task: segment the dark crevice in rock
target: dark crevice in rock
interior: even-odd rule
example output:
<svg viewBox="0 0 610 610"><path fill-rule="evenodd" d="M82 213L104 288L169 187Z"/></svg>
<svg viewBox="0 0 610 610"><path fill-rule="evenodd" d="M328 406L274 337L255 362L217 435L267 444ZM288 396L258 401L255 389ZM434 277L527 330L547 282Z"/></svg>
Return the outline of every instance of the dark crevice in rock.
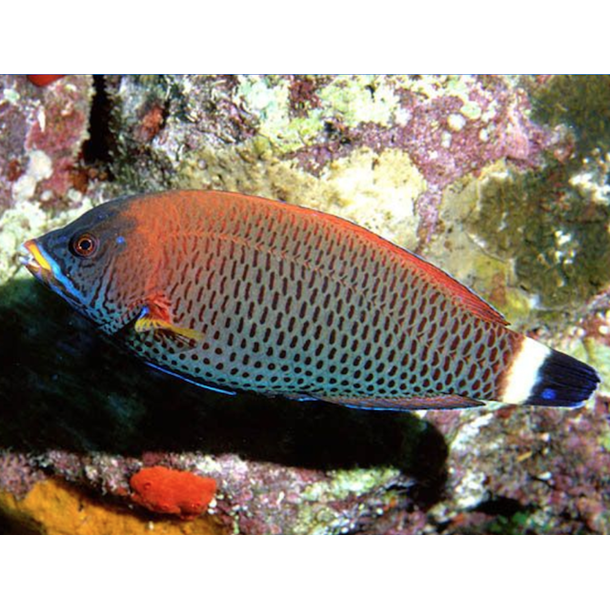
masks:
<svg viewBox="0 0 610 610"><path fill-rule="evenodd" d="M89 132L90 136L83 146L83 160L88 165L101 165L108 171L112 158L112 153L114 137L110 129L111 119L111 101L105 89L105 76L101 75L93 75L95 91L92 101L90 117Z"/></svg>
<svg viewBox="0 0 610 610"><path fill-rule="evenodd" d="M514 499L499 496L481 503L476 507L476 511L491 516L496 516L511 517L518 513L527 512L528 508L523 506L521 503Z"/></svg>

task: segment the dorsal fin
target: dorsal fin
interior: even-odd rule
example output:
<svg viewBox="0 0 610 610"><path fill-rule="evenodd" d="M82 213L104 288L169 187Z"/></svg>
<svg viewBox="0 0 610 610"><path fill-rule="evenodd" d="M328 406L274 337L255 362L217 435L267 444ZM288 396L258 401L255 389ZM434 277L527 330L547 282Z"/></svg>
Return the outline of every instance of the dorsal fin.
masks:
<svg viewBox="0 0 610 610"><path fill-rule="evenodd" d="M459 302L474 314L485 320L501 324L505 326L509 324L501 313L466 286L439 268L407 250L402 250L404 257L409 259L412 264L423 272L428 280L429 280L442 292L451 299Z"/></svg>

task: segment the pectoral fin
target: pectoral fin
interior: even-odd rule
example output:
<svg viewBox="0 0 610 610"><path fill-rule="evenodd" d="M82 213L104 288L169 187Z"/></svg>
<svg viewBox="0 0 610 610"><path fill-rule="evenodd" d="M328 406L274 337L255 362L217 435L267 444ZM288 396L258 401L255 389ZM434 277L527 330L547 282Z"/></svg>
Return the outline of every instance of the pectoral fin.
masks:
<svg viewBox="0 0 610 610"><path fill-rule="evenodd" d="M170 332L190 340L202 341L204 335L199 331L192 329L178 326L157 318L151 317L148 315L144 315L143 317L138 319L135 324L135 328L136 332L145 332L153 330L161 330Z"/></svg>
<svg viewBox="0 0 610 610"><path fill-rule="evenodd" d="M163 302L159 302L155 300L148 303L143 307L139 317L134 324L134 328L137 333L152 332L159 331L170 334L190 342L201 342L204 338L204 334L197 330L175 324L172 321L168 305Z"/></svg>

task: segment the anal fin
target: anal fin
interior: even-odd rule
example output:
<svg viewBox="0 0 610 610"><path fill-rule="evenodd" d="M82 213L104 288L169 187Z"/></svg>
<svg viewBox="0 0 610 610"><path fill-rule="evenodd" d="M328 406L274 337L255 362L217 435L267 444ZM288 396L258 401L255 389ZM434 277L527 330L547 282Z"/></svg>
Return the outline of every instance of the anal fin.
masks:
<svg viewBox="0 0 610 610"><path fill-rule="evenodd" d="M369 410L393 410L397 411L425 409L436 409L441 410L446 409L478 407L484 405L484 402L461 396L444 394L430 397L383 398L372 398L332 397L318 396L319 400L343 405L354 408Z"/></svg>

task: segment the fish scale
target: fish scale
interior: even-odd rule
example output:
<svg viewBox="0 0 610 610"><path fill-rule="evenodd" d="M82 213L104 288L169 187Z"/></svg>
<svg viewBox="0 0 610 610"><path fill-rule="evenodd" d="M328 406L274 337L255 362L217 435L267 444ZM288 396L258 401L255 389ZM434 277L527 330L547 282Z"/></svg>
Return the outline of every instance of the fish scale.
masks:
<svg viewBox="0 0 610 610"><path fill-rule="evenodd" d="M300 398L316 398L362 408L413 408L473 406L487 400L572 407L583 403L595 389L599 379L591 367L508 329L501 315L467 288L428 262L345 220L324 213L255 197L221 192L175 191L124 198L102 205L66 227L26 243L28 269L109 333L119 335L126 346L152 365L205 386ZM74 250L80 239L93 250L77 255Z"/></svg>

